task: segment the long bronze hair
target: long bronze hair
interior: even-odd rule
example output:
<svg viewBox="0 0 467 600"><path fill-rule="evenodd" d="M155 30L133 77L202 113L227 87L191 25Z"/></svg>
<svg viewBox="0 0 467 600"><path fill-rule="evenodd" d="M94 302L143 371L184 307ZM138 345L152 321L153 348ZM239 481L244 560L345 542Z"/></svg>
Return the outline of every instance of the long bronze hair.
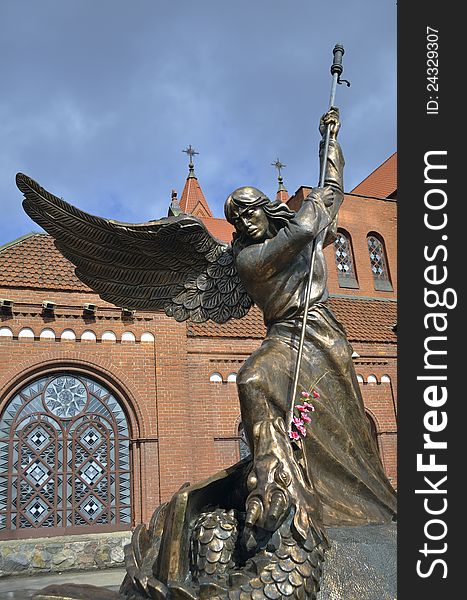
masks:
<svg viewBox="0 0 467 600"><path fill-rule="evenodd" d="M228 196L224 206L224 210L225 216L228 222L235 226L235 220L238 214L238 209L250 207L261 207L264 211L268 218L272 232L276 234L278 230L285 226L294 216L296 213L280 200L271 201L265 194L255 187L247 186L238 188ZM242 245L248 244L248 239L242 234L237 231L233 234L233 242Z"/></svg>

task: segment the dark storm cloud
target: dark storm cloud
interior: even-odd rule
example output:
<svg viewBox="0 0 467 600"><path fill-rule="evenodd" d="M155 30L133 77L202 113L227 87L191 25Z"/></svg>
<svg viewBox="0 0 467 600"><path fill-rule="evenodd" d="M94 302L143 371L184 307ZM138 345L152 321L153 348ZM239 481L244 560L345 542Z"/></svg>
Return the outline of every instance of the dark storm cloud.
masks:
<svg viewBox="0 0 467 600"><path fill-rule="evenodd" d="M352 80L352 87L337 89L342 118L341 140L346 156L346 190L350 189L395 151L395 3L388 0L322 1L297 0L285 3L274 0L203 1L121 0L22 0L0 3L0 69L2 80L0 103L0 245L37 227L22 211L13 175L23 170L47 188L88 211L120 220L137 222L166 215L172 187L182 191L187 171L187 159L181 150L191 143L201 153L196 158L196 172L213 212L221 217L224 198L234 187L252 183L273 197L277 188L276 173L270 165L278 156L287 166L283 177L290 193L301 185L317 183L318 119L327 107L331 79L329 71L334 43L345 44L345 76Z"/></svg>

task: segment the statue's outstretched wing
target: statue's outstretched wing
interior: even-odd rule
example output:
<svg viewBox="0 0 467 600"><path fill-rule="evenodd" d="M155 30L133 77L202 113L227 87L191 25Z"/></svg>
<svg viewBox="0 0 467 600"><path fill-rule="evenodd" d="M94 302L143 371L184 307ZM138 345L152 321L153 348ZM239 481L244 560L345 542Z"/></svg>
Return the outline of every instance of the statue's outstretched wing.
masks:
<svg viewBox="0 0 467 600"><path fill-rule="evenodd" d="M42 188L26 175L19 173L16 178L17 186L25 196L23 206L27 214L55 238L55 244L62 254L75 265L76 275L103 299L120 307L143 310L165 309L165 313L179 321L190 319L197 323L210 320L221 324L232 318L242 318L253 304L238 275L230 246L212 237L202 222L194 217L186 215L165 218L141 224L129 224L96 217L76 208Z"/></svg>

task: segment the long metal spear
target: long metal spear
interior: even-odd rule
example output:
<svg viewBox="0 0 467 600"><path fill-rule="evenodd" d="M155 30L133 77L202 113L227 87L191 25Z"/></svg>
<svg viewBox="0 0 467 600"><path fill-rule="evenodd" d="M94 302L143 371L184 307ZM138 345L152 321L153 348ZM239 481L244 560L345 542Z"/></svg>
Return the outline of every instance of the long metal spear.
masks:
<svg viewBox="0 0 467 600"><path fill-rule="evenodd" d="M309 305L310 301L317 244L324 238L325 231L320 231L313 241L311 248L310 270L309 270L305 296L305 303L297 359L295 367L292 396L290 397L289 408L286 417L286 431L290 431L292 423L294 407L298 386L299 377L301 366ZM342 62L342 58L344 54L344 47L340 44L336 44L333 50L334 60L331 67L332 81L329 105L329 109L334 107L337 84L345 82L350 87L350 82L339 79L343 71ZM329 149L330 131L329 123L326 128L325 142L324 146L322 166L320 176L319 187L324 187L327 167L327 161Z"/></svg>

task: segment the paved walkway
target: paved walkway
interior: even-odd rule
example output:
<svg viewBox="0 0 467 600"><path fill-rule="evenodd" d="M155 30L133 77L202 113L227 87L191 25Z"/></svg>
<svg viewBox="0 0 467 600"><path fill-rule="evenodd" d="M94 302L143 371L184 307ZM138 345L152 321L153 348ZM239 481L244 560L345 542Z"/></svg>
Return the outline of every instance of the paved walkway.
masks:
<svg viewBox="0 0 467 600"><path fill-rule="evenodd" d="M125 575L125 569L116 568L96 571L68 572L53 575L45 574L37 576L18 576L4 577L0 578L0 600L25 600L29 598L38 590L52 584L61 584L66 583L87 584L106 587L117 592Z"/></svg>

